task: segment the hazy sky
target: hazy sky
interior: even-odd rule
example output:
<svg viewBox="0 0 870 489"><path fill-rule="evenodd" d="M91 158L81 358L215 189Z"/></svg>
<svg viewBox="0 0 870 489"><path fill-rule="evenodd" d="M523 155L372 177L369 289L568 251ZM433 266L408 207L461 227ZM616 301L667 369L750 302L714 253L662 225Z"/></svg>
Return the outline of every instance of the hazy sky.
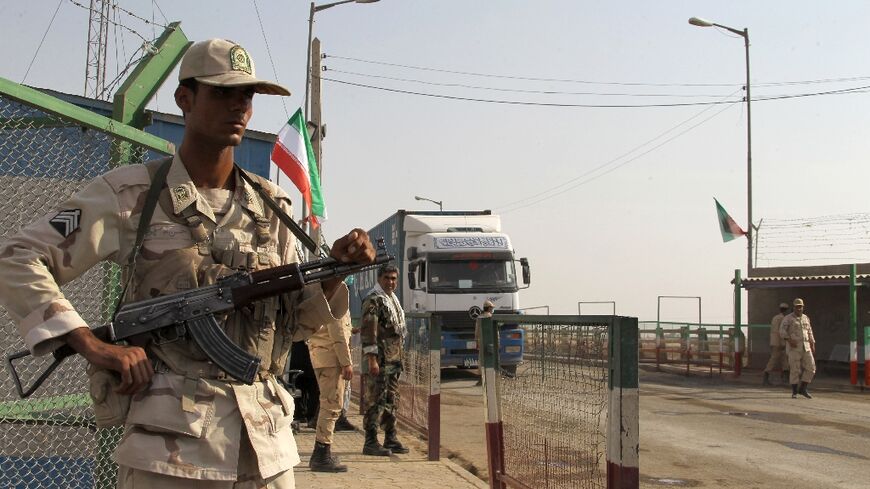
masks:
<svg viewBox="0 0 870 489"><path fill-rule="evenodd" d="M617 301L617 313L655 320L658 295L703 296L704 322L730 322L732 315L731 279L736 268L746 268L746 241L721 242L713 201L715 195L741 226L746 227L746 104L643 108L546 106L674 104L740 100L745 77L743 39L718 29L693 27L686 20L693 15L741 29L749 26L751 39L754 221L865 212L870 105L867 92L763 101L770 97L870 86L870 72L863 49L870 3L863 1L632 1L628 2L536 1L383 0L371 5L344 4L316 14L315 32L327 53L325 77L384 88L464 98L522 102L540 105L500 104L403 94L324 81L324 186L330 218L324 229L332 240L354 226L369 228L397 209L433 209L434 205L413 200L416 194L443 201L446 210L491 209L500 214L519 255L530 258L534 285L520 294L523 306L549 305L552 313L576 314L578 301ZM258 76L277 79L294 93L288 98L257 96L251 128L275 133L303 100L308 1L118 1L119 6L162 25L178 19L190 40L223 37L242 43L255 59ZM88 14L69 0L0 2L0 27L6 59L0 77L75 94L83 94ZM129 30L112 26L109 71L112 77L133 57L142 40ZM674 301L663 306L663 319L692 320L698 315L695 303ZM147 39L156 38L162 30L118 10L113 17ZM175 73L150 108L178 113L172 101ZM584 313L603 313L607 308L589 306Z"/></svg>

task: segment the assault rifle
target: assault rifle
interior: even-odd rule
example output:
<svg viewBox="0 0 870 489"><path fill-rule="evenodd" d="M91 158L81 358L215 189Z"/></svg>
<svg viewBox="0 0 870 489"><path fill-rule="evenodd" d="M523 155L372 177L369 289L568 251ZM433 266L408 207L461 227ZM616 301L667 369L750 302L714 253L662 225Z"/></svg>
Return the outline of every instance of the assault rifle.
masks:
<svg viewBox="0 0 870 489"><path fill-rule="evenodd" d="M216 315L227 312L261 299L301 289L306 285L369 270L391 261L393 257L383 253L382 243L379 239L379 253L373 263L364 265L342 263L332 258L324 258L303 263L290 264L253 272L238 272L220 279L215 284L122 305L110 324L91 329L96 337L104 341L115 343L157 330L170 328L180 337L184 335L190 336L214 364L233 378L248 385L252 384L258 371L260 359L244 351L229 339L217 321ZM27 398L42 384L64 359L77 353L65 344L53 352L54 360L29 389L24 390L13 361L31 355L26 349L9 355L6 362L20 397Z"/></svg>

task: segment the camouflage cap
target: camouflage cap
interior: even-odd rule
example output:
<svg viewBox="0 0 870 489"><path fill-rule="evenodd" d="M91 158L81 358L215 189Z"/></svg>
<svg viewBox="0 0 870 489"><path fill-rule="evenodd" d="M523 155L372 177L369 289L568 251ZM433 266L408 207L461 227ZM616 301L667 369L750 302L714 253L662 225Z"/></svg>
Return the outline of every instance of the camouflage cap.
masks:
<svg viewBox="0 0 870 489"><path fill-rule="evenodd" d="M253 60L244 48L234 42L222 39L211 39L193 44L187 51L182 60L179 72L179 81L187 79L194 79L200 83L213 86L232 87L253 86L256 92L264 94L289 96L290 92L284 87L274 82L257 79Z"/></svg>
<svg viewBox="0 0 870 489"><path fill-rule="evenodd" d="M794 306L804 306L804 301L800 298L796 298L793 303Z"/></svg>
<svg viewBox="0 0 870 489"><path fill-rule="evenodd" d="M494 303L492 301L488 300L486 300L483 304L483 308L485 309L489 308L490 309L494 309L495 307Z"/></svg>
<svg viewBox="0 0 870 489"><path fill-rule="evenodd" d="M789 305L787 303L783 302L784 303L780 303L779 306L780 309L788 309L789 307Z"/></svg>

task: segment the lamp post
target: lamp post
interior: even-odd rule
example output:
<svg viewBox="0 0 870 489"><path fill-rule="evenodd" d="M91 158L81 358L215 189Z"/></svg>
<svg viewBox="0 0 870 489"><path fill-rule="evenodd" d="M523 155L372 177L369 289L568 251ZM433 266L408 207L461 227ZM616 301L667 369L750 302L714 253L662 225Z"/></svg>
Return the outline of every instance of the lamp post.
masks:
<svg viewBox="0 0 870 489"><path fill-rule="evenodd" d="M422 201L427 201L438 205L439 207L439 211L443 211L443 201L437 201L427 198L418 196L414 196L415 200Z"/></svg>
<svg viewBox="0 0 870 489"><path fill-rule="evenodd" d="M358 3L362 4L369 3L374 3L380 0L342 0L339 1L318 5L311 1L310 7L308 37L307 45L305 95L303 110L307 122L309 111L309 92L311 81L311 50L313 31L314 13L339 5L350 3Z"/></svg>
<svg viewBox="0 0 870 489"><path fill-rule="evenodd" d="M746 95L747 137L747 178L748 222L747 236L748 240L747 249L747 261L748 267L747 271L752 270L753 266L752 256L753 242L755 231L752 218L752 166L751 133L751 100L750 83L749 32L747 27L741 30L730 27L696 17L692 17L687 21L692 25L702 27L717 27L728 31L744 38L745 52L745 63L746 81L745 85Z"/></svg>

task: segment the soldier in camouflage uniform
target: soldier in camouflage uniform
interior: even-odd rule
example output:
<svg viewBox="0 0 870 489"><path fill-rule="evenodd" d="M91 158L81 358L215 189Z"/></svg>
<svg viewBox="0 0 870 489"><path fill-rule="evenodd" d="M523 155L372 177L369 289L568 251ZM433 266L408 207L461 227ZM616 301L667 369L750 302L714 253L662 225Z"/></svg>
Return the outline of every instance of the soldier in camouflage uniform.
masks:
<svg viewBox="0 0 870 489"><path fill-rule="evenodd" d="M403 310L394 292L398 278L398 269L392 265L384 265L378 269L378 283L364 301L362 307L361 341L366 389L363 403L365 439L363 454L370 455L387 456L391 453L408 453L408 449L399 442L396 435L396 411L399 400L399 379L403 366L403 342L406 330ZM378 442L377 435L379 419L385 433L383 446Z"/></svg>
<svg viewBox="0 0 870 489"><path fill-rule="evenodd" d="M275 377L283 373L290 342L308 337L322 325L348 314L347 287L338 279L260 301L218 319L228 337L246 351L261 358L260 369L252 386L237 382L215 366L187 335L154 333L136 346L115 345L98 340L59 288L103 261L124 265L133 253L146 196L158 167L169 169L135 265L125 267L123 278L131 280L125 300L141 300L213 283L219 277L240 270L257 270L297 261L294 237L234 165L234 147L239 145L251 116L253 93L289 95L285 87L255 78L253 63L245 50L234 43L217 39L194 44L182 60L175 100L185 116L185 133L177 155L165 160L121 167L96 178L51 212L0 244L0 297L32 354L45 356L66 343L88 361L95 414L99 425L124 424L126 430L113 458L120 465L119 487L202 488L294 488L292 467L300 461L290 427L294 402ZM371 263L376 253L364 231L356 229L333 244L332 256L344 262ZM287 214L292 215L289 199L278 186L254 176Z"/></svg>
<svg viewBox="0 0 870 489"><path fill-rule="evenodd" d="M316 428L315 446L309 462L309 467L312 471L329 472L346 472L347 466L339 464L338 458L332 456L331 449L336 423L342 411L342 405L346 383L353 378L353 370L349 344L351 327L349 314L339 320L328 324L308 339L307 343L319 390L319 407Z"/></svg>

